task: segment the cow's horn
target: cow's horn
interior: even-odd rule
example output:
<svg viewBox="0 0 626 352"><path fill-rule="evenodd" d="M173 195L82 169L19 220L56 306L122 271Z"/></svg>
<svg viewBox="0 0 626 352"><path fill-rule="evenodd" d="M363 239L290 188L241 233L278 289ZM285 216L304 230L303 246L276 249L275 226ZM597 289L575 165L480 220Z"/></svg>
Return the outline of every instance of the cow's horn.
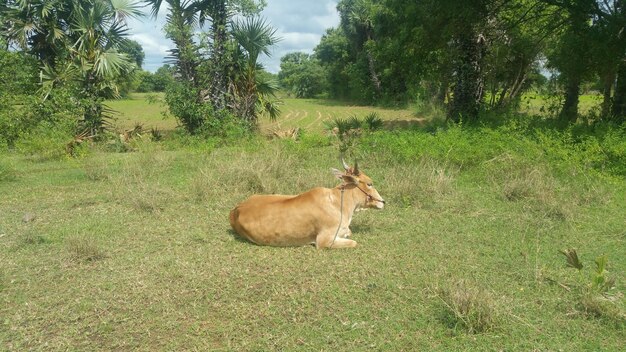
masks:
<svg viewBox="0 0 626 352"><path fill-rule="evenodd" d="M349 171L350 169L349 165L346 163L343 157L343 155L341 158L342 164L345 170L345 171Z"/></svg>
<svg viewBox="0 0 626 352"><path fill-rule="evenodd" d="M355 160L354 168L353 173L355 176L359 176L360 174L360 172L358 166L358 162Z"/></svg>

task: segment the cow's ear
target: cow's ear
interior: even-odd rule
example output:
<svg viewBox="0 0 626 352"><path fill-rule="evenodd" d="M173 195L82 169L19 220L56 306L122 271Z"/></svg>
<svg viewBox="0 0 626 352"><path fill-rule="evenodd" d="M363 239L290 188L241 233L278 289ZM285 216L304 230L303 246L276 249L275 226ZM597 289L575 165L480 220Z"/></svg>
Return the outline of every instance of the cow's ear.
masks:
<svg viewBox="0 0 626 352"><path fill-rule="evenodd" d="M340 171L334 168L331 168L331 172L335 175L335 177L339 179L343 179L344 174Z"/></svg>
<svg viewBox="0 0 626 352"><path fill-rule="evenodd" d="M347 175L342 175L342 177L343 181L347 184L351 184L358 185L359 181L360 180L356 177L352 175L349 175L345 174Z"/></svg>

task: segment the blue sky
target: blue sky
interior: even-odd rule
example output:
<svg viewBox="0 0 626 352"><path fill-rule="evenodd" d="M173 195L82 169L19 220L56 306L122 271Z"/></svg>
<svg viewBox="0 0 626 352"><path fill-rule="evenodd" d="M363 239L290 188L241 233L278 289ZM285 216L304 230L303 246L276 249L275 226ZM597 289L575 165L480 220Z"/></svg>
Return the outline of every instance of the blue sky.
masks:
<svg viewBox="0 0 626 352"><path fill-rule="evenodd" d="M271 57L264 57L260 59L268 71L275 73L279 72L280 58L287 53L297 51L311 53L313 49L319 42L321 37L325 32L327 28L339 26L339 16L336 10L337 1L331 0L310 1L306 0L267 0L268 4L261 14L277 29L277 35L283 39L273 48ZM146 55L143 69L153 72L162 65L167 52L173 45L170 41L166 39L162 29L165 22L165 10L164 7L156 20L148 16L138 19L134 19L129 22L130 32L130 38L139 42L142 46Z"/></svg>

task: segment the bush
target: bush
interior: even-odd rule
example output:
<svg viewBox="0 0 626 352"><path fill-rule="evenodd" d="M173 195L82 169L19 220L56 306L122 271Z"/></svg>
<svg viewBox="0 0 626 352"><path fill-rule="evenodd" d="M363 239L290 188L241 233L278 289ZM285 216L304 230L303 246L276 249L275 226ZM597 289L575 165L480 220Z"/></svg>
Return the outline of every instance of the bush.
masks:
<svg viewBox="0 0 626 352"><path fill-rule="evenodd" d="M188 133L207 136L216 136L226 138L239 138L249 133L254 128L251 124L238 118L225 110L217 111L209 104L190 97L198 97L199 93L196 89L185 83L176 83L169 86L165 98L170 113L173 114Z"/></svg>
<svg viewBox="0 0 626 352"><path fill-rule="evenodd" d="M79 131L79 124L84 114L85 105L83 101L75 98L72 90L60 89L54 92L55 94L45 101L35 96L25 96L20 99L21 105L4 104L0 103L0 144L4 144L6 148L16 148L25 153L31 155L43 153L45 158L57 157L63 154L65 146L73 140L73 136Z"/></svg>
<svg viewBox="0 0 626 352"><path fill-rule="evenodd" d="M33 129L21 135L19 140L16 142L15 147L19 152L36 158L42 160L60 159L68 154L67 147L73 141L76 128L76 122L69 120L57 123L45 121L39 124ZM73 154L80 153L80 150L72 150Z"/></svg>

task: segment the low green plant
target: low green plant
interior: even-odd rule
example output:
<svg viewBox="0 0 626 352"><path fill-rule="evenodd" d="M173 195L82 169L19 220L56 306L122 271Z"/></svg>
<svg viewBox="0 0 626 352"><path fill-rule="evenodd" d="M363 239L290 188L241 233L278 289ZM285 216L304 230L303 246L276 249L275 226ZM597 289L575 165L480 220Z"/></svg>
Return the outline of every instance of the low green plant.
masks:
<svg viewBox="0 0 626 352"><path fill-rule="evenodd" d="M345 118L337 117L323 122L325 130L332 136L334 136L337 140L340 154L345 155L348 157L355 157L354 147L357 145L357 141L364 131L373 131L381 129L383 125L383 121L375 111L366 115L362 120L355 115Z"/></svg>
<svg viewBox="0 0 626 352"><path fill-rule="evenodd" d="M610 276L607 269L608 261L608 255L599 256L594 260L595 266L591 272L587 274L583 273L584 266L577 253L576 249L568 248L559 252L566 257L566 266L575 269L580 273L580 283L575 291L578 296L578 305L581 311L587 315L599 318L606 318L622 326L626 326L626 314L616 302L621 299L622 294L618 292L614 293L610 292L615 288L615 277Z"/></svg>
<svg viewBox="0 0 626 352"><path fill-rule="evenodd" d="M364 124L367 128L367 129L372 131L382 129L383 125L383 121L379 114L375 112L373 112L366 115L363 120Z"/></svg>
<svg viewBox="0 0 626 352"><path fill-rule="evenodd" d="M595 265L594 271L590 273L588 282L584 286L587 291L593 292L601 294L605 294L609 292L609 290L615 287L615 278L609 276L609 273L607 269L608 258L605 254L597 257L594 261ZM566 266L575 269L584 276L583 271L584 266L582 262L579 258L576 249L571 248L559 251L566 257Z"/></svg>
<svg viewBox="0 0 626 352"><path fill-rule="evenodd" d="M16 149L21 153L38 160L57 160L67 156L67 147L74 139L74 135L76 124L69 119L59 123L45 122L40 123L32 130L20 136L15 145Z"/></svg>

